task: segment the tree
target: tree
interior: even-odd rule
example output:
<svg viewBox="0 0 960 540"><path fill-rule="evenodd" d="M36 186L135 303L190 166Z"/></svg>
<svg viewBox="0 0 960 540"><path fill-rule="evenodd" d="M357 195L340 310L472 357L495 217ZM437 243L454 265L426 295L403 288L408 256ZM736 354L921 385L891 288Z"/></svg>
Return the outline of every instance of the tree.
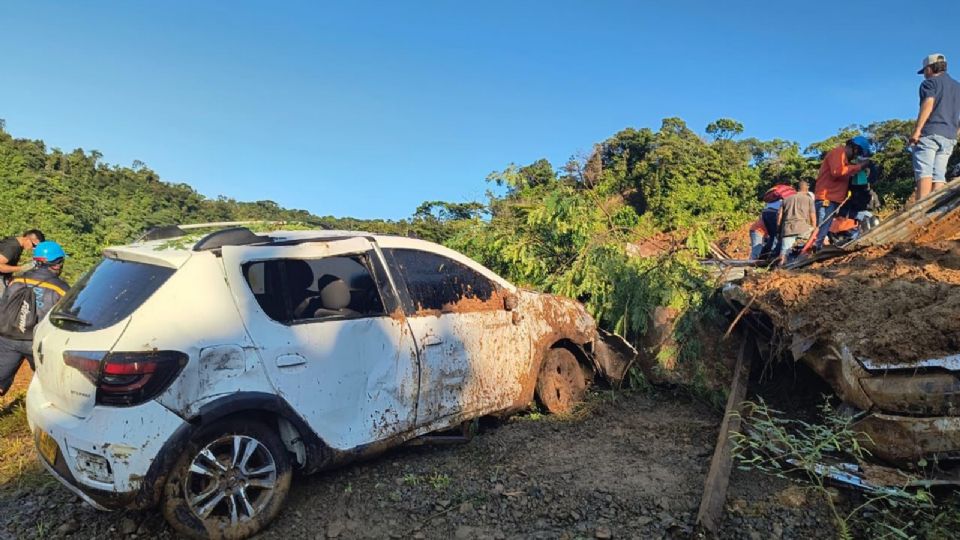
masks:
<svg viewBox="0 0 960 540"><path fill-rule="evenodd" d="M730 140L743 133L744 127L741 123L731 119L725 118L721 118L709 124L706 128L706 133L712 136L715 141L720 140Z"/></svg>
<svg viewBox="0 0 960 540"><path fill-rule="evenodd" d="M490 173L486 178L486 182L492 182L499 186L506 186L511 193L520 190L548 184L555 182L557 178L552 166L546 159L540 159L530 164L519 168L511 162L504 170Z"/></svg>
<svg viewBox="0 0 960 540"><path fill-rule="evenodd" d="M441 222L445 222L459 220L467 220L479 218L486 211L486 207L482 204L477 202L455 203L440 201L427 201L418 206L414 213L413 219L418 220L435 220Z"/></svg>

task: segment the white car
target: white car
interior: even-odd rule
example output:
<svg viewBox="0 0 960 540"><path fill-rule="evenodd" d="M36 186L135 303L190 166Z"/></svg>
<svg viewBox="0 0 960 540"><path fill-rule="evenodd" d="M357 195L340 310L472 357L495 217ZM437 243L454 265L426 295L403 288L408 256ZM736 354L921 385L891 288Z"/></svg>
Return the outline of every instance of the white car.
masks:
<svg viewBox="0 0 960 540"><path fill-rule="evenodd" d="M630 360L622 341L598 333L594 320L574 301L518 289L471 259L438 245L414 239L337 231L281 231L258 235L241 226L212 232L194 244L179 227L166 227L129 246L111 248L36 328L34 346L37 370L27 396L27 414L43 464L58 479L89 503L101 509L160 507L177 532L191 537L240 538L255 533L276 516L284 502L294 468L312 473L486 415L524 410L536 397L550 412L565 411L579 400L596 374L619 383Z"/></svg>

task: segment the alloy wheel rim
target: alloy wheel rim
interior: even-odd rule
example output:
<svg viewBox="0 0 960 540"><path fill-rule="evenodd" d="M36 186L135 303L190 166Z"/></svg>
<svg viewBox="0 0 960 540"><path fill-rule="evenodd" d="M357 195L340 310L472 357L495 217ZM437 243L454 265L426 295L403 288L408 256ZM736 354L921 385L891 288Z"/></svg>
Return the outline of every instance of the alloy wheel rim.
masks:
<svg viewBox="0 0 960 540"><path fill-rule="evenodd" d="M183 480L186 501L192 512L202 520L215 519L226 520L233 526L252 519L264 509L273 497L277 484L277 468L273 455L266 446L256 439L242 435L228 435L217 439L207 445L195 455Z"/></svg>

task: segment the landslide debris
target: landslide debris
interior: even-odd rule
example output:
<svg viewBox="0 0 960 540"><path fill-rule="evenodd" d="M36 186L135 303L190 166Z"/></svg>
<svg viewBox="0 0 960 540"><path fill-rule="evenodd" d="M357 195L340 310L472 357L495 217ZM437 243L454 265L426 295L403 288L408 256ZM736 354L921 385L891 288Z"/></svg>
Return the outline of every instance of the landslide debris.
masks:
<svg viewBox="0 0 960 540"><path fill-rule="evenodd" d="M777 324L794 335L820 339L826 338L849 347L855 355L881 361L906 363L956 354L960 349L960 240L925 242L921 236L916 242L874 247L817 263L801 269L776 271L748 276L741 285L746 297L774 319Z"/></svg>

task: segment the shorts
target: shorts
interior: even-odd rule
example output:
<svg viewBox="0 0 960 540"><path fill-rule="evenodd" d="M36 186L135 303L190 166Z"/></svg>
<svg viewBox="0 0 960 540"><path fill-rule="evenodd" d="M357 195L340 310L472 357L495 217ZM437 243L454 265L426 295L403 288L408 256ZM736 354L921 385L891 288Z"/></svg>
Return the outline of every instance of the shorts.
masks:
<svg viewBox="0 0 960 540"><path fill-rule="evenodd" d="M934 134L921 137L918 143L912 150L915 179L932 178L933 183L941 183L946 181L946 172L948 161L952 153L957 140Z"/></svg>

